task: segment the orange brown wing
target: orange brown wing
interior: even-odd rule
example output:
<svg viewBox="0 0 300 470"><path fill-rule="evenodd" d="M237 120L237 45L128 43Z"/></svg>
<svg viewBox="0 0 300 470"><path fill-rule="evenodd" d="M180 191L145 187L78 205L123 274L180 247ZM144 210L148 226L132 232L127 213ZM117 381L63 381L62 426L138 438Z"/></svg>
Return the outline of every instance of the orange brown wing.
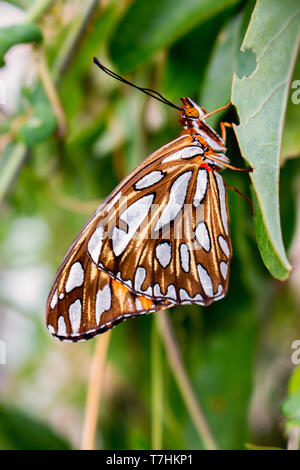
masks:
<svg viewBox="0 0 300 470"><path fill-rule="evenodd" d="M92 235L87 245L88 253L99 268L109 273L112 277L126 285L133 293L145 296L156 301L167 300L173 303L197 303L204 306L223 297L227 291L229 267L232 253L229 231L229 221L226 192L223 178L215 171L201 165L201 155L188 160L171 160L157 162L132 179L132 184L111 211L108 218L100 220L97 229Z"/></svg>
<svg viewBox="0 0 300 470"><path fill-rule="evenodd" d="M119 185L106 200L96 211L81 231L69 249L60 266L48 297L46 309L46 323L50 332L58 338L64 341L78 341L92 337L105 331L127 318L144 314L170 307L172 304L164 299L157 302L146 297L132 292L123 284L118 282L102 270L97 268L96 264L90 254L98 251L97 242L99 238L99 221L107 217L114 208L121 196L123 191L130 187L133 175L138 174L144 166L146 161L150 164L160 158L186 146L192 139L188 136L181 136L163 147L153 154L127 177ZM93 236L94 243L90 243Z"/></svg>
<svg viewBox="0 0 300 470"><path fill-rule="evenodd" d="M126 319L170 307L170 303L166 301L156 302L144 297L131 293L126 286L113 279L106 273L98 269L90 260L80 248L80 240L78 246L79 247L67 261L56 277L47 301L46 324L52 335L63 341L69 341L76 342L90 338L106 331Z"/></svg>

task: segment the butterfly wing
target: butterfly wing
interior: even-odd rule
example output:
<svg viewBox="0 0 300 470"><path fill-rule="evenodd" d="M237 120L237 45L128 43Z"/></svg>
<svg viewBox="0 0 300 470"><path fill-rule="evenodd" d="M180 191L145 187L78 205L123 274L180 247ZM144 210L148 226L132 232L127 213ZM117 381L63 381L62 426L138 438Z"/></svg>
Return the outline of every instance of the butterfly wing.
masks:
<svg viewBox="0 0 300 470"><path fill-rule="evenodd" d="M97 228L107 234L100 242L92 254L96 264L117 280L128 286L134 293L145 296L157 301L166 299L174 303L195 303L206 305L223 297L227 291L229 266L232 252L229 234L229 222L226 191L223 179L217 172L201 167L202 155L192 156L190 160L165 158L133 178L132 184L119 205L106 223Z"/></svg>
<svg viewBox="0 0 300 470"><path fill-rule="evenodd" d="M96 211L81 231L69 249L60 266L48 297L46 309L46 323L50 332L55 336L64 341L78 341L89 338L105 331L127 318L170 307L172 303L164 299L157 301L152 300L142 295L131 292L123 283L119 283L105 272L97 267L96 256L100 252L99 245L101 230L100 221L110 217L117 202L121 197L123 191L127 191L130 186L132 177L140 172L146 161L149 166L162 156L168 155L179 149L184 148L191 140L190 136L181 136L160 149L149 157L127 177L119 185Z"/></svg>
<svg viewBox="0 0 300 470"><path fill-rule="evenodd" d="M47 301L46 318L46 323L49 330L54 336L63 341L71 341L75 342L93 337L113 327L127 318L144 314L170 307L170 303L166 301L155 302L145 297L134 294L124 285L120 283L103 271L99 270L90 260L82 249L84 238L78 240L76 249L59 271L54 282Z"/></svg>
<svg viewBox="0 0 300 470"><path fill-rule="evenodd" d="M128 317L163 309L175 304L194 303L206 305L225 296L228 284L228 270L231 257L231 246L228 229L228 212L225 186L222 178L219 174L201 167L203 160L203 148L193 145L192 136L182 135L150 156L126 178L119 185L89 220L73 243L60 266L47 301L47 325L52 334L60 339L76 341L88 338L106 330ZM186 205L188 210L182 213Z"/></svg>

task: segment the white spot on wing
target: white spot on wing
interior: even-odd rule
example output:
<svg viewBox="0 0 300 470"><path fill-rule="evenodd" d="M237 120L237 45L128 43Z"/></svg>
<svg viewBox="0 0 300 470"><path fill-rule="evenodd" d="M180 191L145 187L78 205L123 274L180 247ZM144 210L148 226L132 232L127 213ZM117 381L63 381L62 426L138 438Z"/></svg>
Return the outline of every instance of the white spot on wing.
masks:
<svg viewBox="0 0 300 470"><path fill-rule="evenodd" d="M180 246L180 260L181 266L184 272L189 272L190 268L190 253L188 247L185 243L182 243Z"/></svg>
<svg viewBox="0 0 300 470"><path fill-rule="evenodd" d="M165 163L176 160L180 159L183 152L183 149L182 149L175 152L170 154L170 155L163 159L161 163Z"/></svg>
<svg viewBox="0 0 300 470"><path fill-rule="evenodd" d="M49 324L48 327L48 329L51 334L55 334L55 330L53 326Z"/></svg>
<svg viewBox="0 0 300 470"><path fill-rule="evenodd" d="M54 309L57 303L58 299L58 290L56 289L51 300L50 306L52 310L53 309Z"/></svg>
<svg viewBox="0 0 300 470"><path fill-rule="evenodd" d="M80 328L82 311L82 307L80 299L77 299L70 305L69 310L69 318L71 323L73 334L77 334L78 333Z"/></svg>
<svg viewBox="0 0 300 470"><path fill-rule="evenodd" d="M200 205L206 194L208 182L208 173L206 169L202 168L201 167L198 171L196 184L196 188L193 203L194 207L198 207Z"/></svg>
<svg viewBox="0 0 300 470"><path fill-rule="evenodd" d="M150 187L160 181L164 178L164 174L160 171L153 171L147 174L138 181L137 181L135 185L135 189L139 190Z"/></svg>
<svg viewBox="0 0 300 470"><path fill-rule="evenodd" d="M169 196L169 200L155 226L154 231L157 231L165 225L168 224L176 218L179 213L183 208L186 196L188 186L192 173L191 171L186 171L177 178L173 183L171 187Z"/></svg>
<svg viewBox="0 0 300 470"><path fill-rule="evenodd" d="M156 250L155 251L156 257L162 267L165 268L170 264L172 255L172 247L170 243L168 242L161 242L156 246Z"/></svg>
<svg viewBox="0 0 300 470"><path fill-rule="evenodd" d="M153 292L155 297L162 297L163 295L161 291L160 286L157 282L154 286Z"/></svg>
<svg viewBox="0 0 300 470"><path fill-rule="evenodd" d="M83 284L84 278L84 271L80 262L76 262L71 266L70 270L66 284L65 288L67 293L71 292L74 288L79 287Z"/></svg>
<svg viewBox="0 0 300 470"><path fill-rule="evenodd" d="M178 299L177 298L175 286L172 284L171 284L168 286L166 294L163 294L161 291L160 286L157 282L154 286L154 296L157 297L170 298L174 300Z"/></svg>
<svg viewBox="0 0 300 470"><path fill-rule="evenodd" d="M195 232L196 239L198 242L206 252L209 252L211 248L211 243L209 234L206 223L203 221L197 225Z"/></svg>
<svg viewBox="0 0 300 470"><path fill-rule="evenodd" d="M141 287L146 277L146 269L143 267L138 267L135 274L134 285L134 289L137 291L142 291Z"/></svg>
<svg viewBox="0 0 300 470"><path fill-rule="evenodd" d="M115 256L119 256L125 249L132 238L134 234L143 221L147 215L153 202L154 196L155 195L152 194L142 197L130 205L120 216L120 220L124 222L128 225L128 233L114 226L112 237L112 243L113 249Z"/></svg>
<svg viewBox="0 0 300 470"><path fill-rule="evenodd" d="M219 235L218 240L220 247L227 258L229 258L230 252L228 244L224 237L221 235Z"/></svg>
<svg viewBox="0 0 300 470"><path fill-rule="evenodd" d="M129 278L128 280L123 280L123 283L126 285L130 288L132 288L132 282Z"/></svg>
<svg viewBox="0 0 300 470"><path fill-rule="evenodd" d="M97 227L97 228L92 235L88 243L87 249L93 261L97 264L98 262L102 247L103 240L104 236L104 227L101 225Z"/></svg>
<svg viewBox="0 0 300 470"><path fill-rule="evenodd" d="M65 321L62 315L58 319L58 326L57 335L60 336L65 336L67 335L67 331Z"/></svg>
<svg viewBox="0 0 300 470"><path fill-rule="evenodd" d="M220 204L221 216L224 229L224 230L227 236L228 234L228 219L226 203L226 195L224 182L222 177L217 173L215 173L215 176L217 183L219 195Z"/></svg>
<svg viewBox="0 0 300 470"><path fill-rule="evenodd" d="M191 297L185 289L181 288L179 291L180 299L182 302L183 303L189 304L190 303L195 303L193 302L200 304L200 305L203 304L203 298L200 293L197 294L193 297Z"/></svg>
<svg viewBox="0 0 300 470"><path fill-rule="evenodd" d="M220 283L218 286L218 290L216 294L214 295L214 299L217 300L218 300L222 299L225 295L225 293L222 285Z"/></svg>
<svg viewBox="0 0 300 470"><path fill-rule="evenodd" d="M166 295L167 298L170 298L176 300L177 298L176 290L174 285L172 284L171 283L168 287Z"/></svg>
<svg viewBox="0 0 300 470"><path fill-rule="evenodd" d="M97 292L96 299L96 304L95 308L96 312L96 321L98 325L100 322L101 316L103 312L108 311L111 307L111 292L110 285L108 284L102 289L101 289Z"/></svg>
<svg viewBox="0 0 300 470"><path fill-rule="evenodd" d="M136 297L135 304L137 311L142 311L144 310L142 306L141 301L137 298Z"/></svg>
<svg viewBox="0 0 300 470"><path fill-rule="evenodd" d="M190 146L186 148L185 148L182 154L181 158L186 159L188 159L198 155L202 155L204 152L201 146Z"/></svg>
<svg viewBox="0 0 300 470"><path fill-rule="evenodd" d="M226 262L222 261L220 263L220 270L222 275L224 279L226 279L228 270L228 264Z"/></svg>
<svg viewBox="0 0 300 470"><path fill-rule="evenodd" d="M213 286L212 281L206 269L200 264L198 264L197 267L199 279L202 286L203 290L208 297L213 297Z"/></svg>

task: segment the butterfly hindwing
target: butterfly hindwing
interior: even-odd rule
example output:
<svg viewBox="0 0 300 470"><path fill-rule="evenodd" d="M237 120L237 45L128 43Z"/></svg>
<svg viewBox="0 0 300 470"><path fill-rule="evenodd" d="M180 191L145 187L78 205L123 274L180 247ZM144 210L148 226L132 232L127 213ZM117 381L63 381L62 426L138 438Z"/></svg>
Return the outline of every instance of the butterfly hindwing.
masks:
<svg viewBox="0 0 300 470"><path fill-rule="evenodd" d="M156 302L130 292L128 288L114 279L103 271L99 270L82 249L84 245L84 235L76 242L76 249L72 249L72 255L68 256L57 275L48 298L47 304L46 323L49 330L54 336L61 340L74 342L90 338L111 328L127 318L140 315L169 307L171 304L165 300Z"/></svg>

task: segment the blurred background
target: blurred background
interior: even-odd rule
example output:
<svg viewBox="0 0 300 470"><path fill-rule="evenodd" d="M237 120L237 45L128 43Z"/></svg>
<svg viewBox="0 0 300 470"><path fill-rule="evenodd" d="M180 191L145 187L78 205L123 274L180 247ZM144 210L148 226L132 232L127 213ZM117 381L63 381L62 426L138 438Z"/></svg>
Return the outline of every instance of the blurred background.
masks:
<svg viewBox="0 0 300 470"><path fill-rule="evenodd" d="M126 174L150 153L181 133L177 112L104 74L92 62L93 55L99 57L103 63L140 86L155 89L179 105L181 96L189 96L210 111L229 102L232 73L238 69L240 48L255 2L234 0L188 2L162 0L155 5L150 1L22 0L0 3L0 316L0 449L66 449L80 446L90 366L96 340L78 344L61 344L50 336L44 325L45 302L58 266L75 236L97 206ZM280 199L283 237L293 268L292 276L285 283L273 279L264 266L257 247L250 208L243 198L230 190L229 199L233 252L229 291L225 299L208 307L182 306L169 311L187 372L218 446L223 449L242 449L250 445L285 447L290 425L297 428L300 422L300 370L292 360L292 343L300 338L300 287L299 158L299 133L295 133L295 107L289 99L282 152L281 189ZM96 447L107 449L150 449L157 440L153 435L157 400L162 404L161 447L165 449L202 449L203 445L179 392L153 321L153 314L118 325L112 332L103 386ZM249 177L226 169L224 179L250 197ZM233 132L228 130L228 153L233 165L241 167L243 163ZM238 122L232 111L212 117L210 122L218 132L220 119ZM300 73L299 59L293 77ZM154 383L162 383L159 394Z"/></svg>

